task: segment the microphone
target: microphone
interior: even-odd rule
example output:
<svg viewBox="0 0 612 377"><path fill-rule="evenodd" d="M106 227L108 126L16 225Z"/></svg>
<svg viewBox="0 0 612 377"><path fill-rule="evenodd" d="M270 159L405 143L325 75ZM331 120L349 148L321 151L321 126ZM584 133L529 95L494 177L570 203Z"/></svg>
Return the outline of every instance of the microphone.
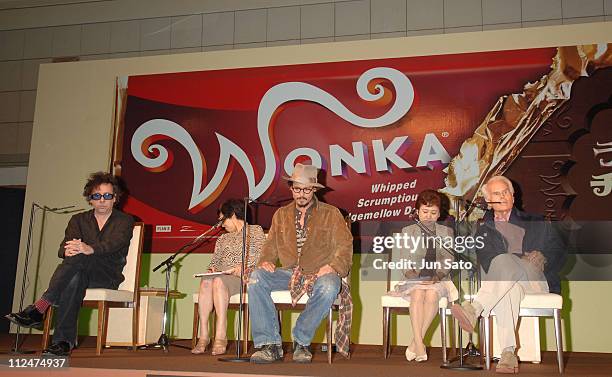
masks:
<svg viewBox="0 0 612 377"><path fill-rule="evenodd" d="M58 214L66 214L80 212L84 211L87 209L79 208L77 209L70 210L58 211L48 211ZM70 207L75 207L73 206L72 206Z"/></svg>
<svg viewBox="0 0 612 377"><path fill-rule="evenodd" d="M294 199L290 198L279 198L278 196L274 196L267 199L259 199L247 197L244 198L244 200L247 200L250 204L267 206L272 207L277 207L281 206L281 203L287 202Z"/></svg>
<svg viewBox="0 0 612 377"><path fill-rule="evenodd" d="M225 216L222 217L222 218L218 220L218 222L213 225L212 228L217 228L221 227L221 226L226 219L227 221L227 217Z"/></svg>
<svg viewBox="0 0 612 377"><path fill-rule="evenodd" d="M489 202L481 197L476 200L460 199L462 201L467 205L463 214L459 213L458 221L462 221L471 214L472 211L475 207L484 211L490 211L489 204L497 204L501 202Z"/></svg>
<svg viewBox="0 0 612 377"><path fill-rule="evenodd" d="M265 199L260 199L248 197L246 197L242 199L245 201L246 201L251 204L268 204L270 203L269 200Z"/></svg>
<svg viewBox="0 0 612 377"><path fill-rule="evenodd" d="M76 205L70 205L72 206L59 207L49 208L51 207L44 206L44 209L51 212L59 211L64 210L65 210L76 207L74 206Z"/></svg>
<svg viewBox="0 0 612 377"><path fill-rule="evenodd" d="M75 205L66 206L62 207L49 207L45 205L41 206L37 204L33 204L37 207L41 209L45 212L50 212L56 214L67 214L84 211L85 209L80 208L76 209L70 209L76 207Z"/></svg>
<svg viewBox="0 0 612 377"><path fill-rule="evenodd" d="M468 208L475 207L484 210L488 210L489 208L488 206L491 204L499 204L502 202L496 201L474 201L466 200L464 201L468 204Z"/></svg>

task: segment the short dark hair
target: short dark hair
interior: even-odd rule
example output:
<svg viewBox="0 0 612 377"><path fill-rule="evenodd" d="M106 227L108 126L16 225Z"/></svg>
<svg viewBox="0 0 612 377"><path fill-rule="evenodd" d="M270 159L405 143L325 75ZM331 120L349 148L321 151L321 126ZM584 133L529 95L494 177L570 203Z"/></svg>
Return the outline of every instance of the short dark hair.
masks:
<svg viewBox="0 0 612 377"><path fill-rule="evenodd" d="M417 211L422 205L429 206L436 206L441 209L441 203L442 201L440 195L436 190L427 189L419 193L415 204Z"/></svg>
<svg viewBox="0 0 612 377"><path fill-rule="evenodd" d="M236 218L240 220L245 220L244 203L242 200L236 199L228 199L219 207L218 214L222 215L223 217L228 218L232 217L232 215L236 215Z"/></svg>
<svg viewBox="0 0 612 377"><path fill-rule="evenodd" d="M89 201L91 195L96 188L103 184L111 184L113 187L113 191L117 202L123 193L120 187L118 179L114 175L110 173L100 171L91 174L84 187L83 191L83 195L85 199Z"/></svg>

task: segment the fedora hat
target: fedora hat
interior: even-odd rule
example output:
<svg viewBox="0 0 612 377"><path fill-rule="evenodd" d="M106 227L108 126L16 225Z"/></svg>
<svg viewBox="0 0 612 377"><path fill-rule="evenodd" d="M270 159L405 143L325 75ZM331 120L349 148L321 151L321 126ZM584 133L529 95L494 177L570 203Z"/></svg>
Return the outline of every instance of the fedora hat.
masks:
<svg viewBox="0 0 612 377"><path fill-rule="evenodd" d="M282 178L288 181L298 183L308 186L322 188L326 188L317 181L318 170L315 166L311 165L305 165L298 162L294 167L291 177L284 177Z"/></svg>

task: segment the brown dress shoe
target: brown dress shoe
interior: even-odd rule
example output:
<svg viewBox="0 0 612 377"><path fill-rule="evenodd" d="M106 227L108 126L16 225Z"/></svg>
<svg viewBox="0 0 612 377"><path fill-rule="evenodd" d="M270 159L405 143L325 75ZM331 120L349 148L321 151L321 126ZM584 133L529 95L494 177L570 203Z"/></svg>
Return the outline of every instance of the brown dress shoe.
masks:
<svg viewBox="0 0 612 377"><path fill-rule="evenodd" d="M518 359L516 355L512 352L508 351L504 351L501 355L500 359L496 367L496 373L513 374L517 374L519 371Z"/></svg>

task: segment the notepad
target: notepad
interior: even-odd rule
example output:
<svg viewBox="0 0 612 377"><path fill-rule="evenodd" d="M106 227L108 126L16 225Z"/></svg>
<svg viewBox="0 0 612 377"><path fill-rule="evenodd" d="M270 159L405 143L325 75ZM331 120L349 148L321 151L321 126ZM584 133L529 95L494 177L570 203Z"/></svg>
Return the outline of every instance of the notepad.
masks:
<svg viewBox="0 0 612 377"><path fill-rule="evenodd" d="M218 272L213 272L201 273L197 273L192 276L195 278L199 277L204 278L212 278L217 277L223 275L227 275L227 273L222 271Z"/></svg>

